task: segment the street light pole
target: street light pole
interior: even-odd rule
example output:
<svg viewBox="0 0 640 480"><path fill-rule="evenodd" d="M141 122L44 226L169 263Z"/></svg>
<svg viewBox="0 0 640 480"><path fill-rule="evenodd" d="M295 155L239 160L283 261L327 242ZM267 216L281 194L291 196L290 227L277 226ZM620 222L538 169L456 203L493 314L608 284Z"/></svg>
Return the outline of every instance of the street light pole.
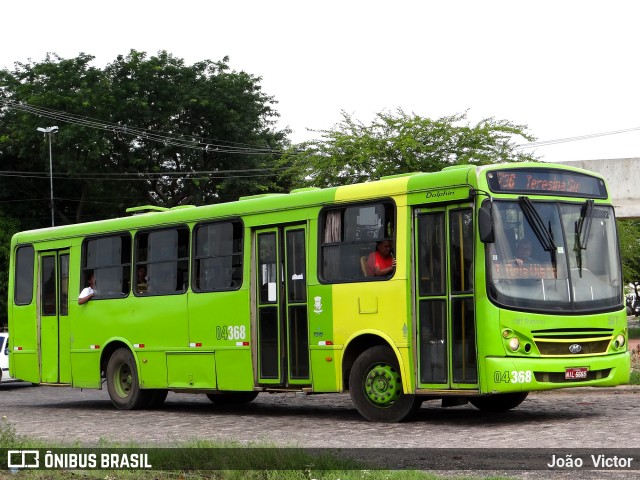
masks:
<svg viewBox="0 0 640 480"><path fill-rule="evenodd" d="M52 162L52 140L51 136L59 131L58 126L45 127L47 128L38 127L37 130L38 131L48 135L50 168L50 198L51 220L51 226L54 227L54 206L53 185Z"/></svg>

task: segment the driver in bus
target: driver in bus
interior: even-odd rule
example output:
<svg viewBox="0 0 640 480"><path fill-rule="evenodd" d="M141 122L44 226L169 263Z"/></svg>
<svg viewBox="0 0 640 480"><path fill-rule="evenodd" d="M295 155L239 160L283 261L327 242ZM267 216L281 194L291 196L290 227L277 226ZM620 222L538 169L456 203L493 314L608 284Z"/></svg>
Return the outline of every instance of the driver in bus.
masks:
<svg viewBox="0 0 640 480"><path fill-rule="evenodd" d="M532 252L533 246L531 241L527 239L522 239L517 243L516 248L516 256L513 263L519 266L526 264L538 263L537 260L532 257Z"/></svg>

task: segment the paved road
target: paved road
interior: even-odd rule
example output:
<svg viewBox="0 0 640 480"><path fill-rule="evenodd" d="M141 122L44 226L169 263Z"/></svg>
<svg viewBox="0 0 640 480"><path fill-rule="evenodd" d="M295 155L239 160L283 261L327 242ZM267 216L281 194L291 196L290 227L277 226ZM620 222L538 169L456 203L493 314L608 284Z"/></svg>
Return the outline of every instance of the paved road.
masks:
<svg viewBox="0 0 640 480"><path fill-rule="evenodd" d="M88 446L97 444L101 439L125 443L134 441L140 444L169 445L192 439L233 440L242 443L258 442L281 446L320 447L366 447L509 448L589 448L597 450L604 448L640 448L640 387L618 387L614 389L577 389L533 394L517 409L502 415L485 414L470 406L441 408L438 402L425 402L415 420L400 424L374 424L361 419L346 395L261 394L254 402L245 406L224 409L213 404L203 395L170 393L163 408L155 411L118 411L112 407L106 391L78 390L62 387L35 387L22 383L0 384L0 413L15 427L18 434L39 439L70 443L79 442ZM531 476L523 472L519 478L555 478L532 472ZM608 472L608 478L630 478L618 473ZM578 478L574 472L566 478Z"/></svg>
<svg viewBox="0 0 640 480"><path fill-rule="evenodd" d="M486 414L469 405L442 409L437 401L425 402L414 421L400 424L377 424L364 421L355 410L347 394L306 395L296 394L262 394L251 404L233 408L222 408L213 404L203 395L170 393L162 410L149 411L117 411L111 404L106 390L82 390L63 387L35 387L22 383L0 384L0 411L20 434L39 439L95 444L101 439L122 442L134 440L155 445L165 445L191 439L233 440L245 443L262 441L281 446L320 447L330 445L341 447L367 446L372 447L389 447L395 444L407 447L486 447L507 448L526 438L528 448L567 447L640 447L640 387L618 387L614 389L571 389L562 391L533 393L516 409L501 415Z"/></svg>

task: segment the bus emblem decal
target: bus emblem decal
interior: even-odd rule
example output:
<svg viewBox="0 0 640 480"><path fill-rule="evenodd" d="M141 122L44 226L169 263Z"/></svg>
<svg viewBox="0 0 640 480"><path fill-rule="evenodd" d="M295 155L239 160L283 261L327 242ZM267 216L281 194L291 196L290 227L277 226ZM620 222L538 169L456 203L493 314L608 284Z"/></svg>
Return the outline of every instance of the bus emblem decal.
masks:
<svg viewBox="0 0 640 480"><path fill-rule="evenodd" d="M582 351L582 346L579 344L573 344L569 346L569 351L574 354L576 354Z"/></svg>
<svg viewBox="0 0 640 480"><path fill-rule="evenodd" d="M315 297L314 298L314 313L318 314L322 313L322 300L321 296L317 296Z"/></svg>

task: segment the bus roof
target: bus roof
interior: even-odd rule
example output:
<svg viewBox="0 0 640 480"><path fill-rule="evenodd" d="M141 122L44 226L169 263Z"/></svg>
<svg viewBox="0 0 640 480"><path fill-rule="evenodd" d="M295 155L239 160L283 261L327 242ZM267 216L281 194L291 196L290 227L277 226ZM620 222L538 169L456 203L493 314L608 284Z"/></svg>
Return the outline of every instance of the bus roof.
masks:
<svg viewBox="0 0 640 480"><path fill-rule="evenodd" d="M528 162L520 163L497 164L484 166L462 165L447 167L440 171L428 173L420 172L387 176L375 181L329 188L303 188L294 190L288 194L264 194L245 197L241 197L238 201L187 208L183 206L168 208L143 206L127 209L132 215L117 218L21 232L14 235L11 244L33 242L84 235L90 232L97 234L120 230L154 227L184 222L196 222L206 220L242 217L283 210L316 207L347 201L372 199L386 196L391 197L438 188L454 186L476 187L478 173L488 169L529 167L533 166L582 171L571 167L546 163Z"/></svg>

